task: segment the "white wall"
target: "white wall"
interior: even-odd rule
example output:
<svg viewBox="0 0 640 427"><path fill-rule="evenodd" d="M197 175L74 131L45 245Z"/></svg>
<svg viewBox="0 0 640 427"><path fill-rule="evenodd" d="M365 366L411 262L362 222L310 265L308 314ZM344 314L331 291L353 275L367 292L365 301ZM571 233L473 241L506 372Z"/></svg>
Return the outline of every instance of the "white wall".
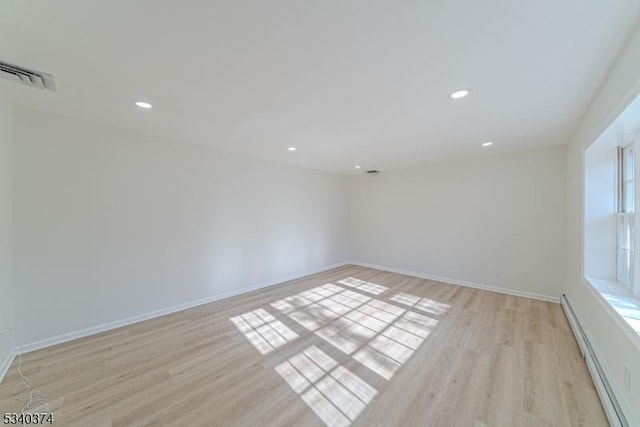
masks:
<svg viewBox="0 0 640 427"><path fill-rule="evenodd" d="M590 171L585 176L585 276L592 278L616 281L616 254L617 242L616 235L617 225L616 221L617 179L616 175L617 167L617 156L618 136L615 127L611 127L584 153L585 170Z"/></svg>
<svg viewBox="0 0 640 427"><path fill-rule="evenodd" d="M383 173L379 176L359 176L350 180L350 257L355 261L419 273L425 275L507 289L514 292L556 297L561 296L564 280L564 246L565 218L564 147L517 153L409 170Z"/></svg>
<svg viewBox="0 0 640 427"><path fill-rule="evenodd" d="M640 346L635 345L632 338L626 335L584 279L583 268L583 201L583 152L640 91L640 32L636 32L596 96L570 141L567 150L567 295L581 322L587 329L588 336L605 368L607 376L612 383L618 397L635 419L635 425L640 425ZM632 369L632 389L628 390L624 387L623 372L625 363Z"/></svg>
<svg viewBox="0 0 640 427"><path fill-rule="evenodd" d="M14 247L18 340L23 344L211 296L237 291L268 281L321 268L348 260L347 211L347 178L149 136L73 119L17 108L15 112L14 186Z"/></svg>
<svg viewBox="0 0 640 427"><path fill-rule="evenodd" d="M2 371L14 345L14 303L12 273L12 149L12 110L9 102L0 92L0 379L2 375Z"/></svg>

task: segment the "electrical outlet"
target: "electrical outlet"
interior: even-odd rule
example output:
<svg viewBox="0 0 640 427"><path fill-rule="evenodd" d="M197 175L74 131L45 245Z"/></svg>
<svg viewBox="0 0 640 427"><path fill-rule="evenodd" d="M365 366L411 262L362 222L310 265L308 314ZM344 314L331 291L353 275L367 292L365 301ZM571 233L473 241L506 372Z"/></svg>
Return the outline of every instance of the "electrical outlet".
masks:
<svg viewBox="0 0 640 427"><path fill-rule="evenodd" d="M627 389L628 390L630 391L631 389L631 371L628 365L624 365L624 382Z"/></svg>

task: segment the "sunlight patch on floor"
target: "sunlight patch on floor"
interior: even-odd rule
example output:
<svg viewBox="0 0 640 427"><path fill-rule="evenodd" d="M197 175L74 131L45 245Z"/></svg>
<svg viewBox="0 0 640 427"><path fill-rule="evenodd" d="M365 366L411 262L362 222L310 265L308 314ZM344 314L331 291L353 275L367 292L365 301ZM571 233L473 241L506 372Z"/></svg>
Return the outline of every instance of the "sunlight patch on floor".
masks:
<svg viewBox="0 0 640 427"><path fill-rule="evenodd" d="M408 311L393 322L364 347L354 354L353 358L389 381L395 373L413 354L420 346L433 328L437 325L438 321L414 312Z"/></svg>
<svg viewBox="0 0 640 427"><path fill-rule="evenodd" d="M437 320L378 299L333 285L329 284L272 303L273 307L279 308L292 319L318 336L387 380L410 358L437 324ZM448 305L401 292L390 299L415 308L426 307L440 314L446 312Z"/></svg>
<svg viewBox="0 0 640 427"><path fill-rule="evenodd" d="M348 278L340 280L338 283L355 288L362 291L370 293L375 295L379 295L390 288L384 286L360 280L352 277L348 277Z"/></svg>
<svg viewBox="0 0 640 427"><path fill-rule="evenodd" d="M422 298L418 296L401 292L390 298L390 300L419 310L434 315L443 315L450 309L450 305L432 300L427 298Z"/></svg>
<svg viewBox="0 0 640 427"><path fill-rule="evenodd" d="M259 309L230 318L240 332L242 332L245 336L262 355L266 354L277 348L282 346L298 337L296 333L263 309Z"/></svg>
<svg viewBox="0 0 640 427"><path fill-rule="evenodd" d="M382 300L381 294L390 288L350 277L336 282L353 289L349 289L329 283L272 302L270 306L297 323L376 374L389 381L394 375L414 354L437 325L439 321L429 316L441 316L450 309L450 305L406 293L397 293L388 299L400 306ZM364 409L376 393L375 389L315 346L311 346L276 366L275 370L327 426L349 426ZM230 318L234 324L256 348L263 355L295 339L299 336L263 308ZM374 294L377 298L366 295L357 291Z"/></svg>
<svg viewBox="0 0 640 427"><path fill-rule="evenodd" d="M316 347L312 346L297 354L275 367L276 371L305 402L327 426L349 426L373 398L377 392L374 388Z"/></svg>

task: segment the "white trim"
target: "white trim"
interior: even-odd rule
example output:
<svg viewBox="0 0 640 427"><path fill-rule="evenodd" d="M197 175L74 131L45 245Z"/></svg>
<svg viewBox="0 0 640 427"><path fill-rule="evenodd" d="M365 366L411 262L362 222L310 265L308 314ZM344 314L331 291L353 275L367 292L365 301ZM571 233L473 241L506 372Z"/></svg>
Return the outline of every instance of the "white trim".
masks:
<svg viewBox="0 0 640 427"><path fill-rule="evenodd" d="M0 384L1 384L4 378L13 362L13 361L17 355L17 351L16 347L13 347L5 358L0 365Z"/></svg>
<svg viewBox="0 0 640 427"><path fill-rule="evenodd" d="M366 263L355 261L350 261L349 264L381 270L401 274L442 282L468 287L490 291L505 294L529 298L541 300L556 303L560 303L560 297L551 296L535 293L499 287L454 279L437 276L389 267Z"/></svg>
<svg viewBox="0 0 640 427"><path fill-rule="evenodd" d="M66 342L96 334L150 319L177 312L216 301L228 298L260 289L280 284L303 277L319 273L347 265L353 265L365 267L427 279L506 294L537 299L557 303L559 302L559 298L529 292L497 287L431 275L399 269L354 261L347 261L283 277L240 289L215 295L178 305L157 310L120 320L114 321L36 341L15 347L12 352L12 359L18 354L23 354Z"/></svg>
<svg viewBox="0 0 640 427"><path fill-rule="evenodd" d="M107 331L139 322L177 312L216 301L228 298L253 291L271 286L280 284L303 277L319 273L350 264L346 261L327 266L303 272L260 283L252 286L207 297L197 300L161 309L120 320L110 322L80 330L67 333L21 345L16 346L14 353L19 354L23 354L55 345Z"/></svg>

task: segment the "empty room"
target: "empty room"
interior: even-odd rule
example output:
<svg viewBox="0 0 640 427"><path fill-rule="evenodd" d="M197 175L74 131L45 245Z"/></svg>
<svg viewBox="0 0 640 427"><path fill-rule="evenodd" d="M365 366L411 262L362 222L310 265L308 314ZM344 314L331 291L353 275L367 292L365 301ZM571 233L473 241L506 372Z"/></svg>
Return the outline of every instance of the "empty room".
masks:
<svg viewBox="0 0 640 427"><path fill-rule="evenodd" d="M73 427L211 426L498 427L589 426L640 427L640 256L634 256L640 229L635 227L635 200L640 198L635 172L640 166L640 57L640 4L637 0L485 1L238 0L184 1L5 0L0 9L0 425L48 425Z"/></svg>

